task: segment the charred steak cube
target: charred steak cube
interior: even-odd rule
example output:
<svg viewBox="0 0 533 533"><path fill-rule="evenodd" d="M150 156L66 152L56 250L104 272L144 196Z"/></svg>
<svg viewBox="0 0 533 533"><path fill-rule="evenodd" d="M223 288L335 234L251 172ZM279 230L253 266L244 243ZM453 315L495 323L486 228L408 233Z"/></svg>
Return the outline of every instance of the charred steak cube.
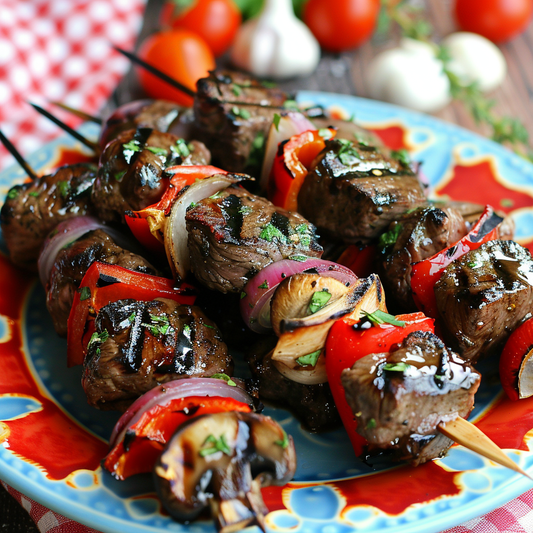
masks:
<svg viewBox="0 0 533 533"><path fill-rule="evenodd" d="M341 378L347 400L357 420L357 430L369 443L369 449L390 449L395 451L398 459L407 460L416 465L443 455L453 442L438 431L438 425L469 415L474 403L474 395L480 385L480 374L456 354L447 348L437 336L429 332L413 332L394 351L367 355L356 362L351 369L344 369Z"/></svg>
<svg viewBox="0 0 533 533"><path fill-rule="evenodd" d="M120 300L103 307L95 319L95 331L89 343L82 382L89 404L103 410L117 409L124 410L138 397L160 384L173 380L191 377L208 377L218 373L233 374L233 362L215 324L206 317L198 307L181 305L171 300L161 298L150 301Z"/></svg>
<svg viewBox="0 0 533 533"><path fill-rule="evenodd" d="M342 139L326 141L326 147L316 158L303 184L298 196L298 211L316 226L321 234L346 243L368 243L376 240L387 228L390 223L406 211L427 204L422 187L410 165L403 160L387 156L376 148L362 143L353 143Z"/></svg>
<svg viewBox="0 0 533 533"><path fill-rule="evenodd" d="M254 150L263 151L263 145L275 114L280 112L288 98L287 94L276 88L268 87L261 82L243 73L224 71L213 71L208 77L200 79L197 83L197 95L194 101L194 112L196 120L198 136L210 149L216 164L231 172L241 172L248 168Z"/></svg>
<svg viewBox="0 0 533 533"><path fill-rule="evenodd" d="M445 270L434 288L439 313L446 327L449 343L455 346L464 359L474 362L481 356L490 356L498 353L511 333L531 312L533 304L533 259L529 251L513 241L496 240L485 243L476 250L471 251L449 265Z"/></svg>
<svg viewBox="0 0 533 533"><path fill-rule="evenodd" d="M94 230L84 235L67 247L60 250L51 269L50 278L46 288L47 293L46 304L53 321L56 332L63 337L67 337L67 323L75 293L90 266L96 261L115 265L146 274L157 275L157 270L146 260L142 257L126 250L117 245L111 237L103 230Z"/></svg>
<svg viewBox="0 0 533 533"><path fill-rule="evenodd" d="M96 176L96 166L84 163L62 166L52 174L44 176L36 181L14 186L9 191L1 211L1 229L11 260L17 265L35 271L41 247L47 236L58 224L67 219L92 213L91 192Z"/></svg>
<svg viewBox="0 0 533 533"><path fill-rule="evenodd" d="M210 154L203 144L197 141L186 142L173 134L160 132L149 128L125 131L108 144L101 155L98 175L93 188L92 197L100 218L105 221L124 221L124 212L141 210L159 201L168 186L168 177L164 175L164 169L176 165L204 165L210 163Z"/></svg>
<svg viewBox="0 0 533 533"><path fill-rule="evenodd" d="M463 217L452 207L425 206L408 211L390 224L386 233L382 234L378 245L381 251L378 262L378 272L386 291L388 303L393 303L397 309L404 311L412 311L417 309L411 293L411 277L412 263L418 262L430 257L461 239L468 231Z"/></svg>
<svg viewBox="0 0 533 533"><path fill-rule="evenodd" d="M275 206L264 198L254 195L239 187L233 186L188 208L186 216L186 222L192 273L208 288L222 292L237 292L242 290L249 278L271 263L293 257L300 259L307 257L321 257L322 249L317 243L314 226L301 216Z"/></svg>

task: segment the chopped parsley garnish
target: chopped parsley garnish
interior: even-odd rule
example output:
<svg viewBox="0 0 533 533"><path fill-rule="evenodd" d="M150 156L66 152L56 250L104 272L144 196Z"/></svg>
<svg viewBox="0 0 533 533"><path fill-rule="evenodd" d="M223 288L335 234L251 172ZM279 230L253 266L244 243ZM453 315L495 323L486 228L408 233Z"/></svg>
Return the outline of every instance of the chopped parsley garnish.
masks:
<svg viewBox="0 0 533 533"><path fill-rule="evenodd" d="M301 366L312 366L312 367L316 366L316 364L320 355L321 351L320 349L316 351L306 355L300 357L296 359L296 362Z"/></svg>
<svg viewBox="0 0 533 533"><path fill-rule="evenodd" d="M500 200L500 205L503 207L512 207L514 206L514 202L512 199L508 198L504 198Z"/></svg>
<svg viewBox="0 0 533 533"><path fill-rule="evenodd" d="M387 363L381 368L386 371L399 372L404 372L408 367L412 366L407 363L403 362L400 362L396 363Z"/></svg>
<svg viewBox="0 0 533 533"><path fill-rule="evenodd" d="M104 330L104 331L100 333L96 332L93 333L88 343L87 348L87 349L94 344L98 343L101 344L107 341L109 337L109 334L107 330Z"/></svg>
<svg viewBox="0 0 533 533"><path fill-rule="evenodd" d="M150 315L150 323L142 323L141 325L147 328L153 336L157 336L164 335L173 331L173 329L170 325L169 320L167 316ZM135 319L135 315L133 313L133 319ZM130 315L129 319L129 320L132 318ZM187 326L184 326L184 330Z"/></svg>
<svg viewBox="0 0 533 533"><path fill-rule="evenodd" d="M35 197L39 197L39 192L35 191L33 191L29 193L28 192L29 196Z"/></svg>
<svg viewBox="0 0 533 533"><path fill-rule="evenodd" d="M203 457L219 452L222 452L229 456L231 455L232 451L228 445L224 433L217 439L214 435L210 434L206 439L199 452L200 456Z"/></svg>
<svg viewBox="0 0 533 533"><path fill-rule="evenodd" d="M323 128L318 130L318 134L325 140L329 140L333 138L333 134L329 128Z"/></svg>
<svg viewBox="0 0 533 533"><path fill-rule="evenodd" d="M320 310L325 307L331 298L331 293L325 288L320 291L316 291L312 296L309 305L309 313L314 314Z"/></svg>
<svg viewBox="0 0 533 533"><path fill-rule="evenodd" d="M363 311L364 315L374 324L377 325L384 324L384 323L393 325L401 327L405 327L407 322L397 320L394 316L384 312L378 309L372 313L368 313L367 311Z"/></svg>
<svg viewBox="0 0 533 533"><path fill-rule="evenodd" d="M275 113L273 119L273 123L276 130L277 131L279 131L279 125L281 118L281 116L277 113Z"/></svg>
<svg viewBox="0 0 533 533"><path fill-rule="evenodd" d="M157 155L164 155L165 157L168 155L168 151L167 150L163 148L150 146L146 146L146 149L153 153Z"/></svg>
<svg viewBox="0 0 533 533"><path fill-rule="evenodd" d="M242 91L240 87L236 84L235 83L232 87L232 91L235 96L240 96L242 93Z"/></svg>
<svg viewBox="0 0 533 533"><path fill-rule="evenodd" d="M309 229L307 224L302 223L302 224L297 225L295 228L296 232L300 234L304 234L308 232L308 228Z"/></svg>
<svg viewBox="0 0 533 533"><path fill-rule="evenodd" d="M259 236L260 238L271 242L276 239L284 243L286 240L285 236L280 230L270 223L269 223L263 227L261 232Z"/></svg>
<svg viewBox="0 0 533 533"><path fill-rule="evenodd" d="M136 313L135 312L131 312L133 313L128 317L128 321L131 323L133 323L135 321L136 317Z"/></svg>
<svg viewBox="0 0 533 533"><path fill-rule="evenodd" d="M20 191L21 190L17 187L13 187L15 188L11 188L8 193L7 196L8 199L13 199L17 197Z"/></svg>
<svg viewBox="0 0 533 533"><path fill-rule="evenodd" d="M191 202L188 207L187 209L191 209L195 207L196 207L197 203L195 202Z"/></svg>
<svg viewBox="0 0 533 533"><path fill-rule="evenodd" d="M126 173L128 171L124 170L122 171L120 171L116 172L114 176L116 181L120 182Z"/></svg>
<svg viewBox="0 0 533 533"><path fill-rule="evenodd" d="M356 132L354 132L354 136L360 146L367 147L369 146L369 144L365 138Z"/></svg>
<svg viewBox="0 0 533 533"><path fill-rule="evenodd" d="M244 299L247 295L247 293L243 291L241 291L240 295L240 299Z"/></svg>
<svg viewBox="0 0 533 533"><path fill-rule="evenodd" d="M214 194L209 197L211 199L218 199L223 197L224 195L225 190L224 189Z"/></svg>
<svg viewBox="0 0 533 533"><path fill-rule="evenodd" d="M282 429L283 433L283 439L281 439L274 441L274 443L284 449L286 449L287 448L289 444L289 440L286 432Z"/></svg>
<svg viewBox="0 0 533 533"><path fill-rule="evenodd" d="M301 262L303 262L307 261L308 257L303 255L292 255L294 256L289 256L289 259Z"/></svg>
<svg viewBox="0 0 533 533"><path fill-rule="evenodd" d="M261 84L263 87L268 88L273 88L277 87L277 84L275 82L269 81L262 81Z"/></svg>
<svg viewBox="0 0 533 533"><path fill-rule="evenodd" d="M237 117L241 116L240 117L244 119L249 119L251 115L250 114L248 110L239 108L238 106L233 106L232 111L232 113Z"/></svg>
<svg viewBox="0 0 533 533"><path fill-rule="evenodd" d="M408 151L405 149L401 149L399 150L395 150L391 151L391 157L398 160L405 166L409 166L411 162L411 160Z"/></svg>
<svg viewBox="0 0 533 533"><path fill-rule="evenodd" d="M175 144L170 147L171 152L178 156L182 157L180 158L185 158L189 156L191 152L191 146L186 144L185 140L181 138L177 140Z"/></svg>
<svg viewBox="0 0 533 533"><path fill-rule="evenodd" d="M216 379L220 379L224 381L229 385L233 387L237 386L235 382L231 379L231 377L224 373L216 373L209 377Z"/></svg>
<svg viewBox="0 0 533 533"><path fill-rule="evenodd" d="M83 286L85 287L81 287L78 289L80 294L80 301L83 301L89 299L91 296L91 291L89 287L87 286Z"/></svg>
<svg viewBox="0 0 533 533"><path fill-rule="evenodd" d="M125 159L128 164L131 162L131 159L135 152L141 152L142 150L140 143L138 140L133 139L127 143L123 144L123 154Z"/></svg>
<svg viewBox="0 0 533 533"><path fill-rule="evenodd" d="M65 198L67 197L70 191L71 187L70 182L66 180L62 181L57 182L57 188L59 191L62 197Z"/></svg>
<svg viewBox="0 0 533 533"><path fill-rule="evenodd" d="M300 109L297 102L294 100L289 99L284 102L283 107L286 109L297 111L301 110Z"/></svg>
<svg viewBox="0 0 533 533"><path fill-rule="evenodd" d="M376 428L377 424L376 425L376 421L374 418L370 418L372 419L369 419L366 425L366 429L372 429Z"/></svg>
<svg viewBox="0 0 533 533"><path fill-rule="evenodd" d="M257 287L260 289L268 289L269 287L269 285L266 279L262 284Z"/></svg>
<svg viewBox="0 0 533 533"><path fill-rule="evenodd" d="M338 141L341 145L341 147L337 153L337 156L341 163L347 166L353 163L353 159L358 159L359 157L358 153L355 149L352 142L344 139L339 139Z"/></svg>
<svg viewBox="0 0 533 533"><path fill-rule="evenodd" d="M251 213L254 210L249 206L241 206L238 211L239 213L245 216Z"/></svg>
<svg viewBox="0 0 533 533"><path fill-rule="evenodd" d="M473 268L475 268L479 266L477 262L473 261L475 262L470 262L468 263L468 267Z"/></svg>
<svg viewBox="0 0 533 533"><path fill-rule="evenodd" d="M404 226L400 223L396 223L390 230L380 235L378 243L378 247L381 251L385 251L388 247L393 246L396 242Z"/></svg>

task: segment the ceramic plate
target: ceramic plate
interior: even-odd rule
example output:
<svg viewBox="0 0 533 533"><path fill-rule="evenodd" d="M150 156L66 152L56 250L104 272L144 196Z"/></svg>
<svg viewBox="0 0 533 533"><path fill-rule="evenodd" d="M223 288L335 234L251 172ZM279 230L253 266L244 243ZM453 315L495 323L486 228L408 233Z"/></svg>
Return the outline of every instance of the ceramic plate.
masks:
<svg viewBox="0 0 533 533"><path fill-rule="evenodd" d="M102 471L98 463L107 450L107 440L118 415L99 412L87 405L80 383L80 368L66 369L66 343L56 336L45 307L44 292L37 281L0 258L0 478L45 506L104 533L140 533L170 531L186 533L205 533L214 531L211 522L201 521L184 526L170 520L155 498L149 476L118 482ZM319 435L306 433L286 410L267 409L295 439L299 465L294 481L284 487L264 489L264 499L271 512L267 518L268 531L284 533L312 532L335 533L354 531L404 533L437 532L494 509L532 487L530 480L494 464L456 445L445 458L416 468L401 465L374 471L355 459L343 429ZM415 159L423 162L423 170L435 195L490 204L513 215L517 226L517 240L528 247L533 241L533 166L498 145L455 126L393 106L352 97L302 91L298 99L332 108L341 116L351 116L380 135L393 149L407 148ZM533 474L533 455L529 450L533 425L533 400L513 403L503 398L498 381L485 375L471 419L525 469ZM28 160L37 168L50 168L66 158L71 148L81 149L70 139L61 139L43 148ZM1 196L24 175L14 167L0 174ZM85 125L85 134L96 136L95 126Z"/></svg>

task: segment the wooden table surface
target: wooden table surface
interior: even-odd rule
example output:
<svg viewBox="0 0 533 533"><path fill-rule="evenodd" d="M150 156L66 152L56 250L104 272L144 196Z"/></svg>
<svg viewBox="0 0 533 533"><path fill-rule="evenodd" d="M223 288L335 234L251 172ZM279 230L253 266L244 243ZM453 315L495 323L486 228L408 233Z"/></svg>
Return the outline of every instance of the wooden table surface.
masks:
<svg viewBox="0 0 533 533"><path fill-rule="evenodd" d="M326 91L368 97L365 79L365 73L372 58L378 52L394 46L397 36L393 36L384 41L375 39L352 52L336 55L324 54L316 72L307 78L288 81L278 84L281 88L291 91L300 89ZM508 75L503 85L491 95L497 102L494 110L503 115L520 117L533 139L533 48L533 22L524 33L510 42L501 46L508 64ZM26 513L0 485L0 533L39 533L37 529ZM456 29L451 16L450 0L426 0L427 17L435 29L436 38L443 37ZM483 134L488 132L482 128L477 126L462 104L452 103L435 116ZM114 106L142 96L135 79L134 73L130 72L119 86L109 105ZM140 38L154 30L159 10L162 0L149 0L144 24ZM223 57L221 64L227 63Z"/></svg>

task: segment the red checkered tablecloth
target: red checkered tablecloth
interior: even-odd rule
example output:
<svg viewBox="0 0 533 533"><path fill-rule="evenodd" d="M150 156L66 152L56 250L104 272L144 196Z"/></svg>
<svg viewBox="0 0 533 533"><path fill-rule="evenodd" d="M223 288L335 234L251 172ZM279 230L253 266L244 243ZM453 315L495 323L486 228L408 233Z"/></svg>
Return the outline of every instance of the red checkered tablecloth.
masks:
<svg viewBox="0 0 533 533"><path fill-rule="evenodd" d="M35 112L26 101L30 101L46 106L47 102L56 100L96 115L128 68L128 61L112 50L112 44L127 49L132 48L139 31L145 0L0 0L0 128L16 145L22 153L30 153L60 134L60 130ZM449 530L447 533L533 533L533 491L529 491L501 508ZM41 533L99 533L47 509L43 506L2 483L8 491L32 517ZM0 170L10 164L13 158L0 146ZM65 117L74 126L77 119Z"/></svg>

